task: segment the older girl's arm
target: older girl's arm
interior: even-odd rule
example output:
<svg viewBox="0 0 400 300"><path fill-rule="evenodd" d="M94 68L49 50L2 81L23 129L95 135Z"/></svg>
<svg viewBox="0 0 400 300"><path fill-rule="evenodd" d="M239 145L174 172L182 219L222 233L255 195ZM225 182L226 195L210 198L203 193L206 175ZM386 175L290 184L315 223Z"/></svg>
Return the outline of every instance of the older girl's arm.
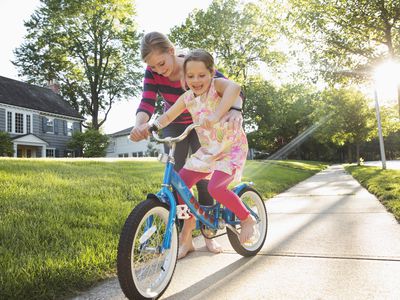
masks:
<svg viewBox="0 0 400 300"><path fill-rule="evenodd" d="M223 115L225 115L229 110L238 100L241 88L238 84L232 81L226 79L220 78L216 78L214 84L215 84L215 88L217 92L221 97L221 101L213 114L215 118L219 121Z"/></svg>
<svg viewBox="0 0 400 300"><path fill-rule="evenodd" d="M178 99L166 112L157 119L154 123L160 129L165 127L171 123L174 120L185 110L186 106L183 100L182 96L178 98Z"/></svg>

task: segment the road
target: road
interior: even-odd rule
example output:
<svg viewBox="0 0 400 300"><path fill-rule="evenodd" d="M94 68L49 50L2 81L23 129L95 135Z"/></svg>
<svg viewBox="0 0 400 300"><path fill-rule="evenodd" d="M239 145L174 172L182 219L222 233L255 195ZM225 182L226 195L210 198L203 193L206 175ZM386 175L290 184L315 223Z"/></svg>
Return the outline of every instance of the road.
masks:
<svg viewBox="0 0 400 300"><path fill-rule="evenodd" d="M391 169L400 170L400 160L388 160L390 161L386 161L386 167L387 169ZM382 162L380 161L367 161L363 163L365 164L363 165L369 166L382 167Z"/></svg>

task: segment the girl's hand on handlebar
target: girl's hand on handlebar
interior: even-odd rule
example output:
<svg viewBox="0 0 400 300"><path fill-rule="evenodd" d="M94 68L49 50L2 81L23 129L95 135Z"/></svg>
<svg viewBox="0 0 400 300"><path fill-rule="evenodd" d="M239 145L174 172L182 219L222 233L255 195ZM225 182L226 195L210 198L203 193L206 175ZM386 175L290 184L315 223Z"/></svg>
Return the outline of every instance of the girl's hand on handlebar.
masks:
<svg viewBox="0 0 400 300"><path fill-rule="evenodd" d="M137 142L141 140L146 139L149 137L149 127L150 127L148 123L145 123L135 127L131 130L130 137L129 137L131 141Z"/></svg>

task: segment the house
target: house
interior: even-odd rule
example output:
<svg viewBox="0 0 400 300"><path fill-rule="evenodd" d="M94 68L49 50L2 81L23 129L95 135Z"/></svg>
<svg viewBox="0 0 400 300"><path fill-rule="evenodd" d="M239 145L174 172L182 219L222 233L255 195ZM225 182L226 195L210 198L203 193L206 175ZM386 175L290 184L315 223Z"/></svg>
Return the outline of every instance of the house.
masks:
<svg viewBox="0 0 400 300"><path fill-rule="evenodd" d="M107 149L106 157L142 157L146 156L157 157L159 153L164 153L163 146L164 145L153 142L149 140L143 140L139 142L132 142L128 137L133 127L130 127L123 130L114 133L109 135L110 144Z"/></svg>
<svg viewBox="0 0 400 300"><path fill-rule="evenodd" d="M47 88L29 84L15 80L0 76L0 131L8 132L12 138L15 157L63 157L73 155L73 151L67 149L67 143L71 138L73 132L77 131L81 131L81 125L84 118L66 101L57 93L56 85Z"/></svg>

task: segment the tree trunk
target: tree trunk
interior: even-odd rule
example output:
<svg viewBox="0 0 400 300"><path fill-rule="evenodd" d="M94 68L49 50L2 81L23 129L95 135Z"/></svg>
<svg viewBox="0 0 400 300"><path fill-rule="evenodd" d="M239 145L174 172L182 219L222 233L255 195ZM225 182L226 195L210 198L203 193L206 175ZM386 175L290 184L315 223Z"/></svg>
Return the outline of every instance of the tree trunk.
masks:
<svg viewBox="0 0 400 300"><path fill-rule="evenodd" d="M99 112L99 104L98 97L97 95L93 95L92 98L92 108L93 106L92 115L92 128L95 130L99 130L99 122L98 118Z"/></svg>
<svg viewBox="0 0 400 300"><path fill-rule="evenodd" d="M356 144L356 155L357 165L360 165L361 164L360 157L360 144L358 141Z"/></svg>
<svg viewBox="0 0 400 300"><path fill-rule="evenodd" d="M400 83L397 87L397 93L398 103L399 117L400 119Z"/></svg>
<svg viewBox="0 0 400 300"><path fill-rule="evenodd" d="M352 154L351 145L348 145L348 156L347 160L350 164L352 161Z"/></svg>

